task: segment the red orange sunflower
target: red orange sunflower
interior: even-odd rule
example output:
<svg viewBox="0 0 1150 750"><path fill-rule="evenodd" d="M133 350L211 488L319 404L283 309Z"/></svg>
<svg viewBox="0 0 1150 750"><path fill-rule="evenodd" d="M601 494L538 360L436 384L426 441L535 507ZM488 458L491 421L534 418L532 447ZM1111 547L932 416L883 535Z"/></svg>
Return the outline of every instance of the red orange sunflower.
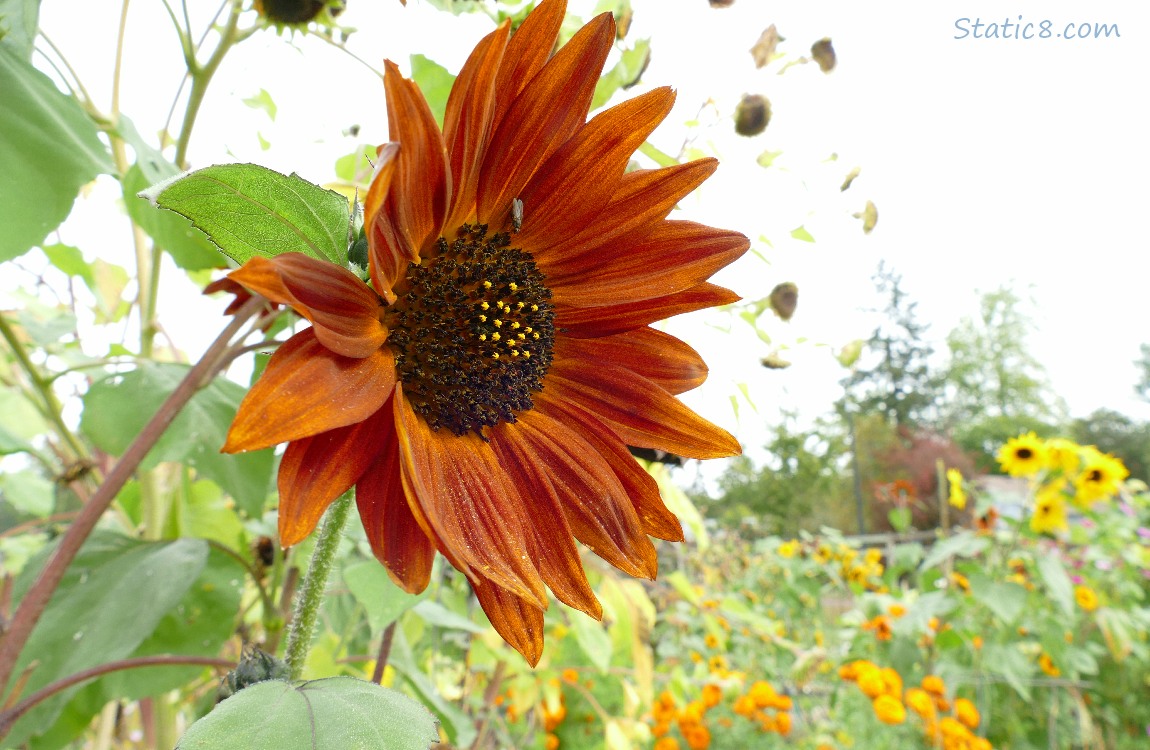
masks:
<svg viewBox="0 0 1150 750"><path fill-rule="evenodd" d="M698 459L738 454L733 436L695 414L674 397L704 381L707 367L690 346L648 326L665 317L735 301L735 294L705 281L748 249L744 235L666 218L673 206L715 170L715 160L624 173L630 156L669 112L675 95L662 87L586 119L595 85L615 34L611 14L600 15L551 55L565 12L564 0L543 0L512 37L506 23L483 39L466 62L450 93L442 132L418 88L389 62L384 77L392 143L380 148L376 177L364 202L369 244L369 284L345 268L294 253L251 260L228 277L250 291L292 308L312 324L283 343L241 405L223 450L236 453L288 442L279 473L281 543L289 547L309 535L332 500L354 485L360 517L377 557L408 592L425 588L436 549L468 577L495 629L533 665L541 655L546 586L563 602L598 618L602 608L588 585L574 539L630 575L655 577L657 556L648 536L681 541L680 522L662 503L655 481L630 457L626 446L655 448Z"/></svg>

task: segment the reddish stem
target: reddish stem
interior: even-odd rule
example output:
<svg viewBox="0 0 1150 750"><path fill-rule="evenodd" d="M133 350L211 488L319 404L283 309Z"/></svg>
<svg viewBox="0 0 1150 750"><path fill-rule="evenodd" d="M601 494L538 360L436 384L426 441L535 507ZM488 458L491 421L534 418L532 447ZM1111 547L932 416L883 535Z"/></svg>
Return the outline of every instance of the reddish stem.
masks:
<svg viewBox="0 0 1150 750"><path fill-rule="evenodd" d="M147 454L189 400L228 361L232 339L255 312L263 307L263 298L253 297L234 316L229 324L182 380L104 479L102 484L80 511L30 588L20 602L18 608L0 642L0 694L6 688L21 652L71 562L104 513Z"/></svg>
<svg viewBox="0 0 1150 750"><path fill-rule="evenodd" d="M23 714L50 697L74 685L112 672L147 666L213 666L225 671L235 666L233 661L212 657L176 656L150 656L131 658L107 663L74 674L47 685L5 711L0 712L0 737L5 736L13 725Z"/></svg>

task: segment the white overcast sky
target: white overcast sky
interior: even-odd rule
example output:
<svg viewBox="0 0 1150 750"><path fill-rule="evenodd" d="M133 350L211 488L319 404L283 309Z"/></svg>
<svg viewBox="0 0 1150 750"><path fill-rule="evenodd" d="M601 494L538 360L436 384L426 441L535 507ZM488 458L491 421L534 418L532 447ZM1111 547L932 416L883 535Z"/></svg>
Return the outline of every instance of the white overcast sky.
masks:
<svg viewBox="0 0 1150 750"><path fill-rule="evenodd" d="M769 264L750 256L717 278L749 299L765 296L778 281L794 281L801 286L799 312L789 326L767 324L777 343L799 343L781 354L795 363L788 371L766 371L757 362L770 350L745 329L721 333L722 316L702 315L670 325L707 355L713 377L687 400L754 446L782 408L799 409L808 419L829 411L843 373L828 352L855 338L866 338L875 322L858 309L878 304L870 277L882 258L904 275L904 285L939 343L963 316L975 313L978 293L1014 279L1036 299L1033 348L1076 417L1105 406L1147 419L1150 411L1131 397L1139 345L1150 340L1145 311L1150 265L1146 227L1150 150L1146 135L1146 74L1150 69L1150 4L1142 2L819 2L739 0L729 9L711 9L706 0L632 0L635 18L629 39L652 37L653 59L636 92L662 84L678 89L678 104L653 141L673 152L689 133L685 125L710 98L718 115L705 116L694 143L723 162L715 176L676 215L739 230L750 236ZM387 138L382 85L368 69L314 39L266 34L245 43L226 61L206 102L191 154L196 167L223 161L252 161L322 183L333 179L333 161L356 144L341 132L358 123L362 142ZM416 0L350 0L342 21L357 29L348 46L374 66L389 57L406 69L409 54L419 52L455 71L492 22L480 14L452 17ZM161 128L182 68L159 0L135 0L129 20L123 107L146 135ZM41 22L98 100L107 103L120 1L46 2ZM128 260L126 223L108 224L107 191L98 190L79 204L64 237L90 254ZM1056 35L1069 23L1116 24L1121 37L1106 39L955 39L960 18L1018 22L1049 22ZM174 272L166 277L167 323L177 341L193 352L216 327L203 323L219 308L192 296L189 282ZM792 60L822 36L832 37L839 65L830 76L807 64L779 75L779 61L757 71L748 50L772 22L784 38L779 48ZM751 140L733 135L729 115L743 92L768 95L775 111L767 132ZM240 101L266 88L279 108L275 123ZM852 216L870 198L879 208L879 226L867 237ZM760 412L743 408L737 421L727 401L745 383ZM753 163L766 150L784 152L769 170ZM845 194L837 186L855 165L862 175ZM802 224L816 242L793 241L789 232ZM587 16L594 3L571 0L571 11ZM272 144L263 151L256 130Z"/></svg>

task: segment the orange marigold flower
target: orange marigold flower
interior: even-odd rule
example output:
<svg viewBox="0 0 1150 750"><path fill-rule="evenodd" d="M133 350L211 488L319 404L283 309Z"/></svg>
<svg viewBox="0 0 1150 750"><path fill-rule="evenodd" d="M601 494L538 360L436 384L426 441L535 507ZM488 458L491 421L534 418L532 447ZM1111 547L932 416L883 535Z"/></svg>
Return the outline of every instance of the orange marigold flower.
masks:
<svg viewBox="0 0 1150 750"><path fill-rule="evenodd" d="M887 684L882 675L882 670L876 669L865 671L859 675L857 682L859 688L867 697L873 699L887 692Z"/></svg>
<svg viewBox="0 0 1150 750"><path fill-rule="evenodd" d="M680 750L680 745L676 738L670 737L663 737L655 743L653 750Z"/></svg>
<svg viewBox="0 0 1150 750"><path fill-rule="evenodd" d="M735 702L732 710L737 714L750 719L754 714L757 708L754 698L750 694L740 696Z"/></svg>
<svg viewBox="0 0 1150 750"><path fill-rule="evenodd" d="M683 730L683 736L690 750L707 750L711 742L711 737L709 729L701 724L697 724L689 727Z"/></svg>
<svg viewBox="0 0 1150 750"><path fill-rule="evenodd" d="M789 734L792 728L792 718L790 713L777 713L774 718L774 728L779 734L785 736Z"/></svg>
<svg viewBox="0 0 1150 750"><path fill-rule="evenodd" d="M980 722L980 714L974 703L965 698L957 698L954 703L954 713L956 719L970 729L976 729Z"/></svg>
<svg viewBox="0 0 1150 750"><path fill-rule="evenodd" d="M545 730L549 732L558 727L565 719L567 715L567 710L565 704L560 702L555 711L549 712L545 706L543 712L544 726Z"/></svg>
<svg viewBox="0 0 1150 750"><path fill-rule="evenodd" d="M662 503L656 482L631 458L626 446L648 447L699 459L739 454L733 436L699 417L675 397L703 382L707 369L696 351L650 325L672 315L733 302L738 297L706 280L749 248L746 236L666 217L673 207L716 169L712 158L654 170L626 171L630 156L672 109L674 92L661 87L585 120L602 67L616 37L611 13L598 15L551 55L567 8L564 0L542 0L513 35L508 21L482 39L465 63L449 94L442 132L418 87L388 61L384 79L391 143L381 148L364 209L370 285L342 266L295 253L253 258L228 278L271 302L290 306L312 324L280 346L238 410L223 450L232 454L288 442L278 474L280 543L292 547L311 533L328 506L353 485L364 529L376 556L402 588L415 594L426 588L436 550L467 576L494 628L533 665L541 657L548 586L559 600L598 619L603 612L582 571L576 539L628 574L653 579L658 561L650 537L682 541L681 523Z"/></svg>
<svg viewBox="0 0 1150 750"><path fill-rule="evenodd" d="M1054 663L1052 658L1046 653L1042 653L1037 660L1042 671L1049 676L1053 677L1057 677L1061 675L1061 672L1058 666Z"/></svg>
<svg viewBox="0 0 1150 750"><path fill-rule="evenodd" d="M935 714L935 707L931 696L924 690L920 688L911 688L906 691L904 698L906 706L910 708L917 714L924 719L932 718Z"/></svg>
<svg viewBox="0 0 1150 750"><path fill-rule="evenodd" d="M693 725L701 723L707 707L702 701L692 701L685 706L679 714L678 722L681 729Z"/></svg>
<svg viewBox="0 0 1150 750"><path fill-rule="evenodd" d="M651 731L652 736L658 738L668 734L670 730L670 723L660 721L652 726Z"/></svg>
<svg viewBox="0 0 1150 750"><path fill-rule="evenodd" d="M708 708L714 707L720 703L722 696L722 689L718 684L709 683L703 686L702 695L702 702Z"/></svg>
<svg viewBox="0 0 1150 750"><path fill-rule="evenodd" d="M881 669L880 673L882 677L884 685L884 692L896 697L900 697L903 692L903 682L901 677L895 669L888 667Z"/></svg>
<svg viewBox="0 0 1150 750"><path fill-rule="evenodd" d="M574 668L567 668L562 671L561 676L562 680L570 684L578 683L579 677L579 673Z"/></svg>
<svg viewBox="0 0 1150 750"><path fill-rule="evenodd" d="M890 617L886 615L878 615L869 621L863 624L863 630L873 630L876 638L883 641L892 639L892 630Z"/></svg>
<svg viewBox="0 0 1150 750"><path fill-rule="evenodd" d="M752 684L747 694L758 708L764 708L771 705L777 693L767 681L759 680Z"/></svg>
<svg viewBox="0 0 1150 750"><path fill-rule="evenodd" d="M945 685L942 679L936 675L928 675L922 678L921 685L922 689L934 696L938 697L945 696L946 690Z"/></svg>
<svg viewBox="0 0 1150 750"><path fill-rule="evenodd" d="M883 694L874 699L872 706L877 718L884 723L893 725L905 722L906 718L906 711L904 706L900 700L896 697L888 694Z"/></svg>
<svg viewBox="0 0 1150 750"><path fill-rule="evenodd" d="M550 733L546 735L545 744L545 750L557 750L560 746L560 740L558 736Z"/></svg>

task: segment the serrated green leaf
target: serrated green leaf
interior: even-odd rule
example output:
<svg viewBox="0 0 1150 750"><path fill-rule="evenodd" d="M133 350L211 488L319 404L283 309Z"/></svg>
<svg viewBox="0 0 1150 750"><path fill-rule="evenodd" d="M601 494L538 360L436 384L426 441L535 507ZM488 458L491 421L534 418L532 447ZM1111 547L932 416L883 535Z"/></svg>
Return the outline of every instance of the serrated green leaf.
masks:
<svg viewBox="0 0 1150 750"><path fill-rule="evenodd" d="M177 750L326 750L361 750L365 748L386 748L390 750L425 750L439 739L435 718L427 709L407 696L372 683L348 677L333 677L294 684L276 680L261 682L240 691L220 704L208 715L191 726L177 745Z"/></svg>
<svg viewBox="0 0 1150 750"><path fill-rule="evenodd" d="M240 264L255 256L271 257L288 252L300 252L341 266L345 265L351 215L347 199L338 193L311 183L294 174L286 176L255 164L233 164L207 167L153 186L140 194L157 205L186 217L228 256Z"/></svg>
<svg viewBox="0 0 1150 750"><path fill-rule="evenodd" d="M81 187L99 174L114 170L106 147L99 138L96 126L75 101L58 90L52 81L23 58L16 45L0 44L0 88L4 102L0 109L0 164L4 165L0 185L0 262L16 257L39 243L66 218Z"/></svg>
<svg viewBox="0 0 1150 750"><path fill-rule="evenodd" d="M197 270L226 267L226 260L219 250L204 233L194 227L191 221L177 213L157 207L138 194L157 180L146 177L139 163L132 166L122 180L123 198L126 210L133 222L140 226L159 247L170 255L178 267L187 270ZM176 168L165 161L153 166L151 171L162 179L173 177L177 172Z"/></svg>
<svg viewBox="0 0 1150 750"><path fill-rule="evenodd" d="M127 657L154 631L164 615L181 600L202 569L207 558L207 545L199 540L184 539L171 542L145 543L124 536L95 533L78 553L21 654L17 667L18 675L34 662L38 663L23 688L27 695L51 682L96 665ZM50 726L76 688L62 692L32 709L15 724L5 746L16 747ZM17 591L25 592L41 565L28 565L17 584Z"/></svg>
<svg viewBox="0 0 1150 750"><path fill-rule="evenodd" d="M259 517L269 486L274 459L271 449L232 455L219 452L245 391L241 386L218 377L194 396L144 459L142 469L150 468L162 461L176 461L185 463L222 487L250 517ZM81 428L100 449L113 455L120 455L190 369L183 365L142 363L136 371L112 375L93 384L85 395Z"/></svg>
<svg viewBox="0 0 1150 750"><path fill-rule="evenodd" d="M412 54L411 59L412 78L423 94L438 124L442 129L446 106L455 78L447 69L421 54Z"/></svg>

